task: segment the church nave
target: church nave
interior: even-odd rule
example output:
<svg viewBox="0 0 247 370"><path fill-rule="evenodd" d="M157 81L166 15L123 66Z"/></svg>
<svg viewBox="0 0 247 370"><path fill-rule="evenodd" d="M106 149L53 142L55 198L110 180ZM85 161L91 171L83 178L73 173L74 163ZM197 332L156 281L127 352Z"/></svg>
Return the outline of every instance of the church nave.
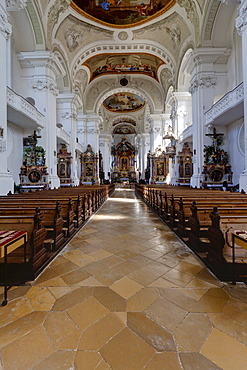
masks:
<svg viewBox="0 0 247 370"><path fill-rule="evenodd" d="M136 197L132 189L117 188L113 195L69 243L62 252L35 281L10 290L8 305L0 308L0 368L5 370L78 369L82 370L99 369L128 370L132 369L161 370L219 369L230 370L247 369L246 361L247 351L247 319L246 286L240 283L235 287L217 280L204 266L201 262L145 204Z"/></svg>

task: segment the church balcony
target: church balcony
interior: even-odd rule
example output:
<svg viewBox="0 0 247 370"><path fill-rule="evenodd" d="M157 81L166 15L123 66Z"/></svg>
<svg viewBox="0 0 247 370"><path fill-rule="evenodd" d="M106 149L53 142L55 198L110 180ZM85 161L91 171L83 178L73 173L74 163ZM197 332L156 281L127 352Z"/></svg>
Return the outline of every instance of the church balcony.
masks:
<svg viewBox="0 0 247 370"><path fill-rule="evenodd" d="M229 92L225 95L218 101L205 113L206 119L206 125L227 125L239 119L244 116L244 91L243 82L233 90Z"/></svg>
<svg viewBox="0 0 247 370"><path fill-rule="evenodd" d="M85 150L81 144L77 142L76 145L75 150L79 153L83 153Z"/></svg>
<svg viewBox="0 0 247 370"><path fill-rule="evenodd" d="M193 134L193 125L191 124L187 126L181 134L180 136L179 134L179 141L181 142L185 142L187 140L192 138Z"/></svg>
<svg viewBox="0 0 247 370"><path fill-rule="evenodd" d="M35 106L26 99L19 95L7 86L7 120L23 128L44 128L44 120L45 118L43 114L39 112Z"/></svg>
<svg viewBox="0 0 247 370"><path fill-rule="evenodd" d="M68 144L69 146L70 142L70 136L66 133L68 132L64 131L62 127L58 127L58 124L56 128L56 133L58 141L58 143Z"/></svg>

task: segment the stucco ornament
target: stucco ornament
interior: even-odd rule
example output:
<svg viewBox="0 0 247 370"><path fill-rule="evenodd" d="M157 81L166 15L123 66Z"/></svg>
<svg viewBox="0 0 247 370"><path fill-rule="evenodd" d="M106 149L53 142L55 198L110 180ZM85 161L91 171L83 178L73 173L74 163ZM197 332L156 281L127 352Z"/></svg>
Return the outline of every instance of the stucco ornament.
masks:
<svg viewBox="0 0 247 370"><path fill-rule="evenodd" d="M181 30L179 26L175 23L170 23L165 27L166 31L170 37L172 45L175 50L177 50L180 44L181 38Z"/></svg>
<svg viewBox="0 0 247 370"><path fill-rule="evenodd" d="M5 38L7 38L11 35L12 31L12 27L10 23L8 21L8 16L3 7L0 4L0 32L2 33Z"/></svg>
<svg viewBox="0 0 247 370"><path fill-rule="evenodd" d="M65 34L65 36L66 44L70 52L71 52L75 51L78 46L79 46L83 39L83 32L78 30L72 26L70 26L66 29Z"/></svg>
<svg viewBox="0 0 247 370"><path fill-rule="evenodd" d="M6 6L8 11L17 11L25 8L27 1L28 0L6 0Z"/></svg>

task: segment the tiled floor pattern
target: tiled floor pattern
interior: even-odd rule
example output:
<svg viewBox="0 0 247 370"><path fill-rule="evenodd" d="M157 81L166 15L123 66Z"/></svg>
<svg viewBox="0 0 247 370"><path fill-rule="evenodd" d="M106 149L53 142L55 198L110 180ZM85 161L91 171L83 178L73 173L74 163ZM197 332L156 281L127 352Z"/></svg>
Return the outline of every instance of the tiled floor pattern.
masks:
<svg viewBox="0 0 247 370"><path fill-rule="evenodd" d="M9 370L70 370L74 369L87 370L95 369L134 370L210 370L247 370L247 287L240 284L236 287L221 283L211 275L203 265L151 211L141 201L136 200L133 191L118 189L115 193L92 219L74 238L37 280L27 286L12 289L9 293L9 304L0 308L0 369Z"/></svg>

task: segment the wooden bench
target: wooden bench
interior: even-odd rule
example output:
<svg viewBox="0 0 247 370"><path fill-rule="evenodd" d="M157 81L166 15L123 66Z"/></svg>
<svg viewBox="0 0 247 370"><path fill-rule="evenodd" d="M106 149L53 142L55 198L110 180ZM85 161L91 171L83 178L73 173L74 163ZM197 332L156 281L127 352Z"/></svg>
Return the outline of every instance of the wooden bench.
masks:
<svg viewBox="0 0 247 370"><path fill-rule="evenodd" d="M238 216L235 215L231 216L220 215L216 206L210 214L210 216L212 222L208 232L208 236L210 243L207 255L207 263L217 276L223 280L230 280L233 274L232 257L232 253L231 232L238 230L247 230L247 216L242 215ZM236 247L236 264L234 273L237 281L243 281L247 282L247 252L240 247Z"/></svg>
<svg viewBox="0 0 247 370"><path fill-rule="evenodd" d="M28 233L27 254L27 262L23 269L23 263L22 258L23 254L23 250L19 248L7 257L10 261L10 270L15 278L19 277L22 282L28 280L32 280L35 276L39 270L44 264L47 260L47 252L44 243L47 235L47 231L42 224L43 215L39 208L37 208L34 215L30 216L24 215L7 216L0 215L0 230L23 230ZM3 260L0 260L1 278L2 280L3 270Z"/></svg>

